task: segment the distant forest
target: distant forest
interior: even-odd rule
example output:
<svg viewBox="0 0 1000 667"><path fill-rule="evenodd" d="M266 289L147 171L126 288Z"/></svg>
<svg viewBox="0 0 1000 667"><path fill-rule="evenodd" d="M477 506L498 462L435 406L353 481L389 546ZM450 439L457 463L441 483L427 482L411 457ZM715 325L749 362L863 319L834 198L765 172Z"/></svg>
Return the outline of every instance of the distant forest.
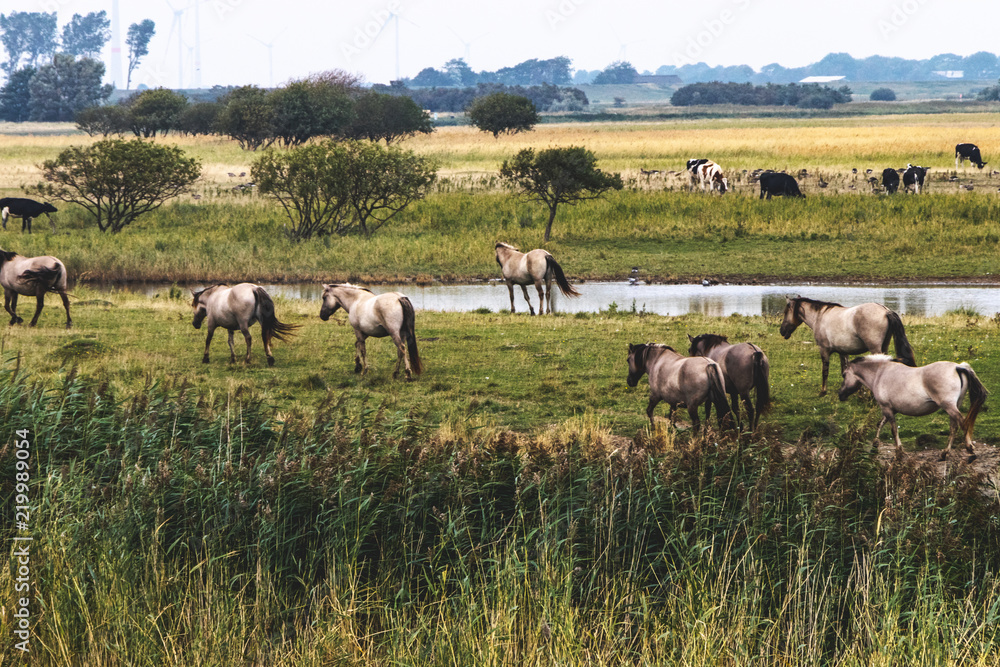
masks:
<svg viewBox="0 0 1000 667"><path fill-rule="evenodd" d="M777 63L766 65L758 71L747 65L713 67L703 63L680 66L661 66L655 71L638 71L628 62L613 62L603 70L572 70L570 58L560 57L544 60L534 59L494 71L474 71L462 58L450 60L440 69L429 67L397 84L410 88L474 87L480 84L501 84L511 86L536 86L544 83L558 86L609 83L629 83L632 77L650 75L677 75L683 83L724 82L763 84L770 83L794 83L810 76L844 76L846 81L925 81L942 79L943 75L936 72L962 72L965 80L994 80L1000 78L1000 58L994 54L983 51L965 57L953 54L941 54L925 60L916 60L878 56L857 59L846 53L832 53L815 63L803 67L787 68Z"/></svg>

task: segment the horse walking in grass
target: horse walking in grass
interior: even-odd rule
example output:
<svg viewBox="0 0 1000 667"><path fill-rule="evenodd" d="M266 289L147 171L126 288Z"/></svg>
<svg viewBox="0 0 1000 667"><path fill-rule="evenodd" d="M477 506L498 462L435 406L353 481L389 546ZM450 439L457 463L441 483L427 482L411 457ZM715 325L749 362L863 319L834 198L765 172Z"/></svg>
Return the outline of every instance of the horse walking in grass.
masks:
<svg viewBox="0 0 1000 667"><path fill-rule="evenodd" d="M538 293L539 303L539 315L545 315L547 302L549 314L553 312L552 280L555 279L556 283L563 294L569 297L576 297L581 294L569 284L561 267L547 250L537 249L522 254L516 247L498 241L495 246L496 261L501 268L503 277L508 287L512 313L515 313L514 294L514 284L520 285L531 315L535 314L528 293L527 286L534 284Z"/></svg>
<svg viewBox="0 0 1000 667"><path fill-rule="evenodd" d="M24 321L16 314L17 304L19 295L36 297L36 309L29 326L35 327L43 307L44 297L47 292L54 292L60 294L66 313L66 328L71 328L72 323L67 292L67 273L64 264L58 259L52 256L24 257L14 252L7 252L0 249L0 285L4 290L4 308L11 316L10 325L20 324Z"/></svg>
<svg viewBox="0 0 1000 667"><path fill-rule="evenodd" d="M907 366L916 366L914 355L899 315L881 304L867 303L852 307L845 307L839 304L800 297L788 298L779 333L787 340L799 325L804 323L812 329L822 360L822 382L820 395L826 395L830 355L836 352L840 358L842 376L847 366L847 355L864 353L883 354L887 352L890 341L894 343L896 354Z"/></svg>
<svg viewBox="0 0 1000 667"><path fill-rule="evenodd" d="M193 293L194 327L198 330L207 318L207 334L203 362L209 363L209 349L216 328L221 327L229 330L228 342L231 353L231 363L236 361L234 345L234 334L237 329L243 334L246 344L245 362L249 364L252 341L248 328L258 321L261 325L263 343L268 365L273 366L275 362L271 352L271 339L286 341L300 326L282 323L276 318L273 300L262 287L251 283L242 283L232 287L224 284L218 284Z"/></svg>
<svg viewBox="0 0 1000 667"><path fill-rule="evenodd" d="M940 361L918 367L909 367L892 359L886 355L872 355L852 360L847 366L839 397L842 402L863 386L867 387L880 407L883 415L876 432L876 443L885 421L890 422L897 451L903 452L895 414L911 416L929 415L941 409L947 413L950 423L950 432L947 448L941 453L941 460L945 460L950 452L958 429L963 429L965 446L970 455L969 462L976 458L972 437L975 421L989 394L969 364ZM970 409L963 418L959 408L967 392L970 398Z"/></svg>
<svg viewBox="0 0 1000 667"><path fill-rule="evenodd" d="M731 405L738 427L742 429L740 417L739 399L742 398L747 414L750 431L756 430L760 416L770 406L769 375L769 361L766 355L757 345L747 342L736 344L729 343L726 336L708 333L694 337L688 336L690 342L689 355L706 357L718 363L722 370L726 388L730 395ZM751 389L755 392L756 406L750 400Z"/></svg>
<svg viewBox="0 0 1000 667"><path fill-rule="evenodd" d="M415 311L409 298L395 291L377 296L368 289L345 283L341 284L324 284L323 301L319 317L325 322L338 308L344 308L356 335L355 373L366 374L368 369L365 340L369 337L391 337L397 348L397 361L393 374L394 378L398 377L400 366L404 366L406 379L411 380L413 374L420 374L423 370L418 351L415 333Z"/></svg>
<svg viewBox="0 0 1000 667"><path fill-rule="evenodd" d="M724 376L719 363L704 357L685 357L667 345L651 343L629 345L627 385L634 388L642 376L648 373L649 377L650 397L646 412L652 427L656 428L653 417L655 406L663 400L670 406L669 418L672 425L676 408L681 404L687 407L692 423L692 433L698 433L700 423L697 408L705 403L705 432L706 436L712 405L715 405L717 418L722 427L729 413Z"/></svg>

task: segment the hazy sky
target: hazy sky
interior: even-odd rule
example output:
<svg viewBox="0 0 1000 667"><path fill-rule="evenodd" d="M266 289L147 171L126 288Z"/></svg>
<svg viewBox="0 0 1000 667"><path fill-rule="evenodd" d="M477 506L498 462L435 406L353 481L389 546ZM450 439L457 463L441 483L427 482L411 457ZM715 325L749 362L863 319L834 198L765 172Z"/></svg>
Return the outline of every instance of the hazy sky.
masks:
<svg viewBox="0 0 1000 667"><path fill-rule="evenodd" d="M879 55L922 58L945 52L967 55L980 50L1000 52L1000 44L989 36L1000 22L1000 0L843 0L839 2L798 0L703 0L696 2L646 2L594 0L506 0L502 2L474 2L455 0L313 0L200 0L201 86L254 83L264 87L335 67L362 74L369 82L386 82L396 77L397 23L399 76L412 76L426 66L438 67L451 58L464 57L474 70L493 70L532 58L570 57L573 69L601 69L613 61L627 58L639 71L700 60L713 65L749 64L756 69L773 62L795 67L814 62L830 52L847 52L856 57ZM126 63L124 39L128 25L149 17L157 24L150 51L133 78L133 85L189 87L195 82L195 0L120 0L123 67ZM60 29L73 15L106 9L111 14L111 0L3 0L0 11L58 11ZM173 7L182 12L178 28ZM178 35L182 37L179 68ZM104 55L109 64L110 44Z"/></svg>

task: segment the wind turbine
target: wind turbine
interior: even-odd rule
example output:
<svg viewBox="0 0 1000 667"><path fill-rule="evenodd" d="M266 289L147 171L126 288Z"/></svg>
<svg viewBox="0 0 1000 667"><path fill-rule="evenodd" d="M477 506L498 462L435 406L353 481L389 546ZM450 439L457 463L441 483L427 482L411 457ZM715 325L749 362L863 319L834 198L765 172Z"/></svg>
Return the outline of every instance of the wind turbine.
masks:
<svg viewBox="0 0 1000 667"><path fill-rule="evenodd" d="M266 47L268 51L269 77L268 88L274 88L273 65L273 48L275 45L275 40L286 31L284 29L275 36L271 42L265 42L258 38L248 34L248 36Z"/></svg>
<svg viewBox="0 0 1000 667"><path fill-rule="evenodd" d="M180 9L175 8L173 4L168 0L164 0L173 12L173 19L167 39L167 47L169 50L169 45L175 30L177 31L177 43L178 65L177 70L178 84L178 89L183 89L183 50L184 48L182 31L183 27L183 13L189 10L190 6Z"/></svg>
<svg viewBox="0 0 1000 667"><path fill-rule="evenodd" d="M479 35L471 40L467 41L455 30L449 26L449 29L464 46L464 59L467 65L468 64L471 56L471 45L489 33L483 33Z"/></svg>
<svg viewBox="0 0 1000 667"><path fill-rule="evenodd" d="M399 37L399 23L400 15L398 9L390 9L389 13L389 17L383 25L379 32L374 36L373 41L377 39L382 33L390 21L394 23L395 35L395 80L400 80L400 60ZM403 20L418 28L421 27L403 16Z"/></svg>

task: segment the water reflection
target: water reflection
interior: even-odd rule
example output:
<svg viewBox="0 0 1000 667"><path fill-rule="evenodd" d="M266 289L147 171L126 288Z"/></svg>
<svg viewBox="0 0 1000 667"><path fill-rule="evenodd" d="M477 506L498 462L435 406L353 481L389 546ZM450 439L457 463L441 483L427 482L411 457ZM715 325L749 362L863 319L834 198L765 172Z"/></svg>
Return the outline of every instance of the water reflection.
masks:
<svg viewBox="0 0 1000 667"><path fill-rule="evenodd" d="M593 312L615 308L621 311L644 311L664 315L679 315L697 313L713 316L776 314L784 309L786 295L799 295L849 306L871 301L883 303L897 312L918 316L935 316L957 308L969 308L985 316L1000 312L1000 291L995 287L971 286L844 286L822 285L753 286L743 285L647 285L643 284L587 282L576 285L583 295L577 299L567 299L556 293L557 312ZM452 311L470 311L485 308L496 311L509 309L508 291L502 282L494 282L469 285L381 285L372 287L374 292L400 291L408 295L416 308L423 310ZM264 285L271 294L319 302L323 288L317 283ZM150 296L167 294L171 286L146 284L114 288L140 292ZM527 311L520 289L515 288L515 302L519 311ZM537 307L537 293L530 287L531 302Z"/></svg>

